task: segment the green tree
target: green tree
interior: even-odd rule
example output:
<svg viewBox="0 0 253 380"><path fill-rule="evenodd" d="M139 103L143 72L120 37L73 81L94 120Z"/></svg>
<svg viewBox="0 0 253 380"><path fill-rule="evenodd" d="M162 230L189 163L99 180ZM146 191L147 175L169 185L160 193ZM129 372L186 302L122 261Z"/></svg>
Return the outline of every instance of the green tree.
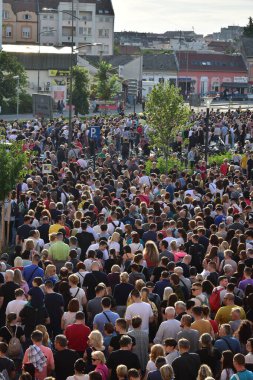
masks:
<svg viewBox="0 0 253 380"><path fill-rule="evenodd" d="M90 88L89 90L90 83L90 79L88 70L84 68L78 66L74 66L73 69L73 87L72 102L75 107L75 111L76 113L87 114L89 111L89 100Z"/></svg>
<svg viewBox="0 0 253 380"><path fill-rule="evenodd" d="M98 71L96 75L96 94L98 98L105 101L109 100L115 96L119 90L120 89L118 76L116 74L112 74L113 69L111 64L110 64L105 61L100 61L98 68Z"/></svg>
<svg viewBox="0 0 253 380"><path fill-rule="evenodd" d="M14 78L14 76L19 76L20 89L21 93L23 91L27 83L27 78L26 73L24 68L17 60L14 56L6 52L1 51L0 54L0 104L6 99L15 98L17 93L17 79Z"/></svg>
<svg viewBox="0 0 253 380"><path fill-rule="evenodd" d="M170 145L173 141L177 133L185 128L187 121L188 121L190 112L187 106L185 106L183 98L180 94L180 90L173 85L166 83L164 84L160 83L154 87L148 97L146 107L149 129L149 135L152 146L161 150L164 156L166 168L166 173L168 173L168 162L170 154Z"/></svg>
<svg viewBox="0 0 253 380"><path fill-rule="evenodd" d="M252 17L249 17L249 21L247 26L243 28L245 29L244 30L243 35L246 37L253 37L253 21Z"/></svg>
<svg viewBox="0 0 253 380"><path fill-rule="evenodd" d="M4 202L8 197L11 190L15 189L18 182L20 180L27 174L27 167L29 160L29 154L23 152L22 147L22 143L18 142L14 142L11 144L0 143L0 163L1 161L0 170L0 201ZM1 246L5 245L4 244L4 217L6 213L2 212L2 226L1 238L2 236Z"/></svg>

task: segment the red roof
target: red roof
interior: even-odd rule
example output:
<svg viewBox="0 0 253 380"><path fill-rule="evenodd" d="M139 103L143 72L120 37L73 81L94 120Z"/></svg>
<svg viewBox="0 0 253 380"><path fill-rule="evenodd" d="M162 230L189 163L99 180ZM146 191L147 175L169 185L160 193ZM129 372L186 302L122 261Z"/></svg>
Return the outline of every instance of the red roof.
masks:
<svg viewBox="0 0 253 380"><path fill-rule="evenodd" d="M197 52L187 51L178 51L176 54L179 65L179 70L196 71L203 71L228 72L248 72L246 65L241 55L220 54Z"/></svg>

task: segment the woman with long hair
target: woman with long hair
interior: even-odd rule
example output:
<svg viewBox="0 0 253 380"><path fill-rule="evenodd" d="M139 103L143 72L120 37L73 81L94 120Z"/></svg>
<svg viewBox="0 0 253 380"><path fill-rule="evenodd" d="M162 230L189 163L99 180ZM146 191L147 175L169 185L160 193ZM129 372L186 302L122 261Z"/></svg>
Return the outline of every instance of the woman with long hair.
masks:
<svg viewBox="0 0 253 380"><path fill-rule="evenodd" d="M160 369L160 372L162 380L173 380L174 378L174 374L173 369L169 364L165 364L167 365L163 365Z"/></svg>
<svg viewBox="0 0 253 380"><path fill-rule="evenodd" d="M67 379L65 380L85 380L87 379L86 370L86 365L85 361L81 358L77 359L74 365L74 375L72 376L67 377Z"/></svg>
<svg viewBox="0 0 253 380"><path fill-rule="evenodd" d="M108 368L105 363L106 363L106 361L104 353L100 351L93 351L91 355L92 358L92 362L95 367L94 371L100 373L102 377L102 380L107 380L109 376L109 372Z"/></svg>
<svg viewBox="0 0 253 380"><path fill-rule="evenodd" d="M23 290L25 294L28 294L29 288L28 284L27 283L23 278L22 273L20 269L15 269L14 271L14 275L13 279L14 283L18 284L22 290Z"/></svg>
<svg viewBox="0 0 253 380"><path fill-rule="evenodd" d="M158 265L159 261L159 253L158 249L156 245L153 241L149 240L148 240L145 245L145 247L143 251L143 256L146 261L149 274L152 274L154 268Z"/></svg>
<svg viewBox="0 0 253 380"><path fill-rule="evenodd" d="M75 298L73 298L69 301L68 306L68 311L64 312L62 316L61 323L61 329L64 331L68 325L72 324L74 323L76 318L76 314L79 310L79 301Z"/></svg>
<svg viewBox="0 0 253 380"><path fill-rule="evenodd" d="M105 347L103 343L103 337L100 331L98 330L93 330L89 335L88 346L85 351L84 353L84 357L83 357L86 363L86 371L89 372L95 369L95 365L92 361L92 354L96 351L100 351L104 353L105 351Z"/></svg>
<svg viewBox="0 0 253 380"><path fill-rule="evenodd" d="M120 238L120 234L117 232L113 232L112 236L111 237L108 242L108 246L109 250L111 249L115 249L117 255L118 254L120 253L120 243L119 245Z"/></svg>
<svg viewBox="0 0 253 380"><path fill-rule="evenodd" d="M142 287L141 292L141 298L142 302L148 303L150 305L153 312L154 317L154 321L153 322L149 324L149 340L151 344L156 334L157 328L156 328L158 320L158 311L157 307L154 302L152 302L149 298L149 292L148 288L144 287Z"/></svg>
<svg viewBox="0 0 253 380"><path fill-rule="evenodd" d="M147 364L146 369L146 374L147 376L149 372L156 370L155 361L158 356L164 356L164 347L160 344L155 344L151 347L150 354L150 359Z"/></svg>
<svg viewBox="0 0 253 380"><path fill-rule="evenodd" d="M235 331L234 336L239 340L241 349L241 353L245 355L247 353L246 346L248 339L248 338L253 336L253 323L247 320L243 320L240 325L238 329Z"/></svg>
<svg viewBox="0 0 253 380"><path fill-rule="evenodd" d="M54 284L59 280L58 275L56 273L56 269L55 265L51 264L48 264L45 269L44 278L44 282L48 281L49 280Z"/></svg>
<svg viewBox="0 0 253 380"><path fill-rule="evenodd" d="M47 347L52 348L52 343L49 337L49 335L47 331L47 329L45 325L40 324L36 326L36 330L40 331L43 335L43 337L42 344Z"/></svg>
<svg viewBox="0 0 253 380"><path fill-rule="evenodd" d="M230 380L230 379L235 372L235 370L233 364L233 358L234 354L232 351L228 350L222 352L221 365L221 371L220 380Z"/></svg>
<svg viewBox="0 0 253 380"><path fill-rule="evenodd" d="M141 240L140 239L139 234L137 232L133 231L131 234L132 241L129 245L131 249L131 253L134 254L138 251L143 251L144 248Z"/></svg>
<svg viewBox="0 0 253 380"><path fill-rule="evenodd" d="M205 333L200 336L200 347L201 347L197 352L200 358L201 364L205 364L209 366L212 371L214 378L220 371L220 367L221 353L217 349L213 347L212 342L212 338L210 334L206 333Z"/></svg>
<svg viewBox="0 0 253 380"><path fill-rule="evenodd" d="M202 364L199 369L198 374L197 380L206 380L207 377L212 377L212 371L210 367L208 365Z"/></svg>

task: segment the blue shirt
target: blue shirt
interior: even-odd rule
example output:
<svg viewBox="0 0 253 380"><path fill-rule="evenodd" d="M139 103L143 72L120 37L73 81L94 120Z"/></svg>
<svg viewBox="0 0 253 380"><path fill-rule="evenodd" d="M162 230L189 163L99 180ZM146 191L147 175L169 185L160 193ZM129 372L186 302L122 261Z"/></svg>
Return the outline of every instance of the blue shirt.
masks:
<svg viewBox="0 0 253 380"><path fill-rule="evenodd" d="M238 377L241 380L253 380L253 372L252 372L248 370L244 370L244 371L237 372L237 374L231 375L233 376L229 379L232 380L238 380Z"/></svg>
<svg viewBox="0 0 253 380"><path fill-rule="evenodd" d="M105 311L100 313L96 315L92 323L96 325L98 330L103 334L104 334L104 327L105 323L112 323L114 326L116 321L119 317L120 316L116 313L111 311L111 310L107 310Z"/></svg>
<svg viewBox="0 0 253 380"><path fill-rule="evenodd" d="M233 351L234 355L236 353L240 353L241 351L240 343L239 343L238 339L235 338L230 336L225 336L215 341L214 347L218 349L221 353L226 350L230 350Z"/></svg>
<svg viewBox="0 0 253 380"><path fill-rule="evenodd" d="M34 264L30 264L32 265L25 266L23 272L23 276L26 281L27 282L29 287L32 287L32 282L35 277L39 277L43 278L44 276L44 270L38 266Z"/></svg>

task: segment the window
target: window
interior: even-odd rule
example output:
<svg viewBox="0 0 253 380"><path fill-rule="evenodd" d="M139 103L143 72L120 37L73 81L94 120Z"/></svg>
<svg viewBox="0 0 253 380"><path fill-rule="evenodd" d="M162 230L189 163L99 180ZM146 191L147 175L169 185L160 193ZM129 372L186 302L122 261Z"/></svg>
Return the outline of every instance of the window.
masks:
<svg viewBox="0 0 253 380"><path fill-rule="evenodd" d="M104 54L109 54L109 45L103 45L103 50Z"/></svg>
<svg viewBox="0 0 253 380"><path fill-rule="evenodd" d="M31 37L31 28L27 27L23 27L25 28L22 28L22 37L27 39Z"/></svg>
<svg viewBox="0 0 253 380"><path fill-rule="evenodd" d="M51 15L49 16L50 20L54 20L54 15Z"/></svg>
<svg viewBox="0 0 253 380"><path fill-rule="evenodd" d="M10 18L10 15L8 11L4 10L3 11L3 19L6 20Z"/></svg>
<svg viewBox="0 0 253 380"><path fill-rule="evenodd" d="M24 20L31 20L31 15L29 14L24 14L23 17Z"/></svg>
<svg viewBox="0 0 253 380"><path fill-rule="evenodd" d="M98 34L99 37L105 38L109 38L109 29L99 29Z"/></svg>
<svg viewBox="0 0 253 380"><path fill-rule="evenodd" d="M12 37L12 27L11 26L7 26L5 30L5 34L6 38L8 38Z"/></svg>
<svg viewBox="0 0 253 380"><path fill-rule="evenodd" d="M90 36L91 34L92 29L91 28L83 27L79 27L79 35L86 35Z"/></svg>
<svg viewBox="0 0 253 380"><path fill-rule="evenodd" d="M43 15L43 19L47 19L47 15Z"/></svg>

